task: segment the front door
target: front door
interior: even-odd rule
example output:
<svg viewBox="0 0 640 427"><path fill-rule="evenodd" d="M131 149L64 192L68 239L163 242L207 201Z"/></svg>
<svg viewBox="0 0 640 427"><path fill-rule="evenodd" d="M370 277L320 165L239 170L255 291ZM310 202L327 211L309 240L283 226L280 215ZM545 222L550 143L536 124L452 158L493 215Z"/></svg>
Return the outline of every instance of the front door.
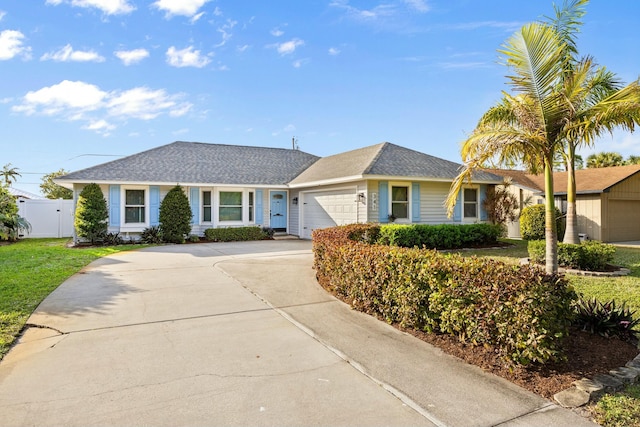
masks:
<svg viewBox="0 0 640 427"><path fill-rule="evenodd" d="M287 225L287 191L272 191L270 198L270 227L276 231L286 231Z"/></svg>

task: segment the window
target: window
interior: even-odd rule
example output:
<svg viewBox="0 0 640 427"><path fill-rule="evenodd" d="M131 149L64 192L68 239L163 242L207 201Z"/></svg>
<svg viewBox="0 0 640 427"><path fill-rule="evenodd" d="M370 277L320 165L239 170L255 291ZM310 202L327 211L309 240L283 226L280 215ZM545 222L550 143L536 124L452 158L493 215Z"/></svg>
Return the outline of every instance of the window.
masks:
<svg viewBox="0 0 640 427"><path fill-rule="evenodd" d="M219 221L242 221L242 191L221 191L219 194L220 201L219 206Z"/></svg>
<svg viewBox="0 0 640 427"><path fill-rule="evenodd" d="M248 193L249 197L249 201L248 205L249 211L249 222L253 222L254 220L254 192L250 192Z"/></svg>
<svg viewBox="0 0 640 427"><path fill-rule="evenodd" d="M203 199L202 206L203 211L202 214L202 222L212 222L212 205L211 201L212 201L211 197L212 195L211 191L203 191L202 196L202 201Z"/></svg>
<svg viewBox="0 0 640 427"><path fill-rule="evenodd" d="M391 196L391 214L397 219L408 219L409 209L409 188L405 186L392 186Z"/></svg>
<svg viewBox="0 0 640 427"><path fill-rule="evenodd" d="M463 206L464 218L478 218L478 189L464 189L464 202Z"/></svg>
<svg viewBox="0 0 640 427"><path fill-rule="evenodd" d="M145 190L139 189L127 189L125 192L125 224L145 223Z"/></svg>

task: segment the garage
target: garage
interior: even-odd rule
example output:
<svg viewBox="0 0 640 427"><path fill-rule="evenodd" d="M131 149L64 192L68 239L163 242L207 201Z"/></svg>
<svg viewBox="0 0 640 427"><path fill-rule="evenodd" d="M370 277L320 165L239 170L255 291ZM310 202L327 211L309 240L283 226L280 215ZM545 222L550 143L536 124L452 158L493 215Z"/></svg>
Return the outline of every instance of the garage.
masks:
<svg viewBox="0 0 640 427"><path fill-rule="evenodd" d="M609 231L607 241L614 242L640 240L640 222L638 219L638 214L640 211L640 201L634 200L612 200L610 199L608 203L608 221Z"/></svg>
<svg viewBox="0 0 640 427"><path fill-rule="evenodd" d="M302 223L301 238L311 239L311 234L314 229L332 227L338 225L343 225L357 222L357 192L355 186L354 188L330 190L331 191L306 192L302 193L301 225Z"/></svg>

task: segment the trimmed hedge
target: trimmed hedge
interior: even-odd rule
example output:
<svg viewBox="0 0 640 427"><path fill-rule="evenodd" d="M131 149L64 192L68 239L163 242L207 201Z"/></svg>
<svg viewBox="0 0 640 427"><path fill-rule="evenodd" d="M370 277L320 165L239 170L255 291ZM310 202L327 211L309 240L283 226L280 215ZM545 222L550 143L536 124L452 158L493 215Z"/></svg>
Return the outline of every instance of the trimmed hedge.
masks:
<svg viewBox="0 0 640 427"><path fill-rule="evenodd" d="M496 243L502 233L502 229L499 225L489 224L473 224L453 225L449 224L437 225L416 224L412 225L391 224L391 225L381 225L378 240L379 244L404 247L424 247L434 249L456 249L466 247L482 246Z"/></svg>
<svg viewBox="0 0 640 427"><path fill-rule="evenodd" d="M545 239L546 217L546 206L543 204L539 204L535 205L529 206L523 209L520 215L520 231L522 239L527 240L534 240ZM555 210L557 234L558 240L562 240L565 232L566 224L566 219L558 208L554 208Z"/></svg>
<svg viewBox="0 0 640 427"><path fill-rule="evenodd" d="M608 264L612 262L616 251L615 246L596 241L585 241L579 244L567 244L560 242L558 244L558 261L559 265L569 268L591 271L604 271ZM530 262L540 264L545 262L545 240L533 240L528 242L528 250Z"/></svg>
<svg viewBox="0 0 640 427"><path fill-rule="evenodd" d="M512 266L501 262L473 257L465 258L457 254L442 254L432 250L374 245L367 243L376 232L376 226L362 223L313 231L314 266L319 284L355 308L404 327L451 334L463 341L479 345L486 344L495 345L505 359L520 364L560 359L561 340L566 335L572 312L571 304L576 295L562 276L547 276L538 268L531 266Z"/></svg>
<svg viewBox="0 0 640 427"><path fill-rule="evenodd" d="M265 240L271 238L272 235L267 228L266 230L256 226L249 226L247 227L215 228L206 229L204 233L207 240L217 242L242 241Z"/></svg>

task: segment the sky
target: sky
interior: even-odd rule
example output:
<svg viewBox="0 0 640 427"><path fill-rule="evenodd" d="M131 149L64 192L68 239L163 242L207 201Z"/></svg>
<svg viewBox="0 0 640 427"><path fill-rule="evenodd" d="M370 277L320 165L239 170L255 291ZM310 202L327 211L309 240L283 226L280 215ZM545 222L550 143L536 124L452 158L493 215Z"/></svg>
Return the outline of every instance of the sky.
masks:
<svg viewBox="0 0 640 427"><path fill-rule="evenodd" d="M21 173L13 187L38 194L42 175L61 169L75 171L179 140L239 145L291 148L294 137L300 150L322 157L386 141L460 163L460 144L473 130L481 115L501 98L508 72L497 50L522 25L553 15L553 0L300 0L296 1L166 0L0 0L0 166L10 163ZM577 43L581 54L589 54L628 83L640 76L640 0L591 0ZM578 152L585 157L593 152L616 151L624 155L640 155L640 131L633 134L619 131Z"/></svg>

